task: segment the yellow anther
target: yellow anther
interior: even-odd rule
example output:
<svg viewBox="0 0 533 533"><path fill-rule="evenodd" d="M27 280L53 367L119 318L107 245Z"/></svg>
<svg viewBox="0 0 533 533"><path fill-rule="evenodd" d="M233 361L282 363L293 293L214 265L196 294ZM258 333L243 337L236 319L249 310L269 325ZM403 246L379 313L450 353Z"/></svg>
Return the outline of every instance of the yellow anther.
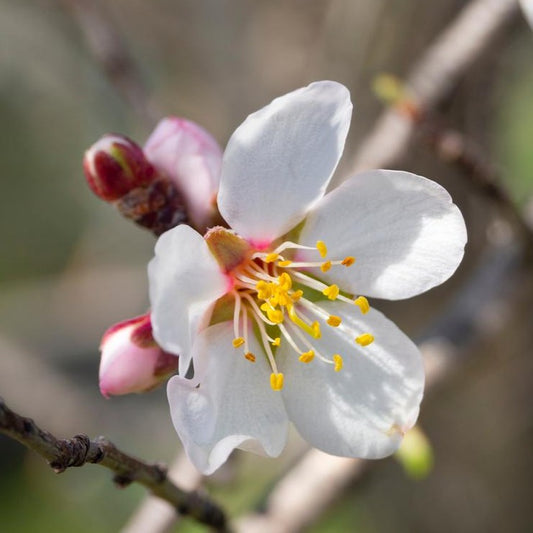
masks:
<svg viewBox="0 0 533 533"><path fill-rule="evenodd" d="M286 306L290 304L292 304L293 300L289 294L285 291L280 293L278 297L279 305L282 306Z"/></svg>
<svg viewBox="0 0 533 533"><path fill-rule="evenodd" d="M327 324L330 326L334 327L338 327L341 323L342 321L340 317L333 315L331 315L327 320Z"/></svg>
<svg viewBox="0 0 533 533"><path fill-rule="evenodd" d="M285 272L278 277L278 281L279 287L282 290L287 290L291 289L292 285L292 280L290 276Z"/></svg>
<svg viewBox="0 0 533 533"><path fill-rule="evenodd" d="M333 356L334 370L335 372L339 372L342 369L343 365L343 361L342 357L338 354L334 354Z"/></svg>
<svg viewBox="0 0 533 533"><path fill-rule="evenodd" d="M272 345L277 347L280 346L281 341L280 337L276 337L271 343Z"/></svg>
<svg viewBox="0 0 533 533"><path fill-rule="evenodd" d="M311 326L313 331L313 337L317 339L321 338L321 332L319 323L316 321L314 322L313 322Z"/></svg>
<svg viewBox="0 0 533 533"><path fill-rule="evenodd" d="M258 291L257 295L259 299L264 300L268 299L270 297L272 292L271 288L271 284L268 283L262 280L261 280L256 283L256 290Z"/></svg>
<svg viewBox="0 0 533 533"><path fill-rule="evenodd" d="M274 391L278 391L282 389L283 387L284 376L283 373L272 373L270 377L270 383L271 387Z"/></svg>
<svg viewBox="0 0 533 533"><path fill-rule="evenodd" d="M265 312L266 312L271 308L268 303L263 303L260 307L261 310Z"/></svg>
<svg viewBox="0 0 533 533"><path fill-rule="evenodd" d="M331 261L325 261L320 267L320 268L322 272L326 272L329 271L332 265Z"/></svg>
<svg viewBox="0 0 533 533"><path fill-rule="evenodd" d="M319 240L316 244L316 247L320 254L322 258L326 257L327 253L327 248L324 242Z"/></svg>
<svg viewBox="0 0 533 533"><path fill-rule="evenodd" d="M256 360L256 358L254 354L250 352L248 352L244 354L244 356L247 360L251 362L255 362Z"/></svg>
<svg viewBox="0 0 533 533"><path fill-rule="evenodd" d="M290 295L291 299L295 302L299 300L303 295L303 291L301 290L296 290Z"/></svg>
<svg viewBox="0 0 533 533"><path fill-rule="evenodd" d="M243 337L238 337L234 339L233 339L232 343L235 348L237 348L243 345L245 341Z"/></svg>
<svg viewBox="0 0 533 533"><path fill-rule="evenodd" d="M264 260L267 263L271 263L277 260L279 256L279 254L275 253L268 253Z"/></svg>
<svg viewBox="0 0 533 533"><path fill-rule="evenodd" d="M341 264L347 267L348 267L354 264L355 260L355 257L351 256L347 256L342 260Z"/></svg>
<svg viewBox="0 0 533 533"><path fill-rule="evenodd" d="M370 307L368 300L363 296L360 296L354 300L354 304L358 306L363 314L365 314L369 311Z"/></svg>
<svg viewBox="0 0 533 533"><path fill-rule="evenodd" d="M292 263L292 261L290 260L285 260L283 261L279 261L278 264L281 267L287 267L291 265Z"/></svg>
<svg viewBox="0 0 533 533"><path fill-rule="evenodd" d="M374 340L374 336L372 334L368 333L364 333L356 338L355 341L362 346L367 346L371 344Z"/></svg>
<svg viewBox="0 0 533 533"><path fill-rule="evenodd" d="M279 302L279 294L278 294L269 299L268 302L270 305L270 306L274 307L278 306Z"/></svg>
<svg viewBox="0 0 533 533"><path fill-rule="evenodd" d="M330 286L325 288L322 292L323 295L327 296L329 300L334 300L338 297L339 293L339 287L334 284Z"/></svg>
<svg viewBox="0 0 533 533"><path fill-rule="evenodd" d="M300 355L299 360L301 362L305 363L309 363L313 360L315 355L313 350L309 350L308 352L305 352Z"/></svg>
<svg viewBox="0 0 533 533"><path fill-rule="evenodd" d="M279 324L283 322L284 316L283 318L283 313L281 310L268 307L266 311L268 319L276 324Z"/></svg>

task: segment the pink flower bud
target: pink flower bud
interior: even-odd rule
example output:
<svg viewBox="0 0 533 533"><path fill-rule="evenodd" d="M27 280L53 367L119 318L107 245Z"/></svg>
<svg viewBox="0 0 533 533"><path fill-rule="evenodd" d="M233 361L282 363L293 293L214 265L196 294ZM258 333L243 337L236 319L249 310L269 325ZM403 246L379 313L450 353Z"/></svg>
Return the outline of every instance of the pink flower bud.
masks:
<svg viewBox="0 0 533 533"><path fill-rule="evenodd" d="M184 198L191 223L202 233L207 227L216 223L217 212L216 205L216 197L218 190L222 157L222 151L215 139L205 130L193 122L177 117L169 117L161 120L147 141L144 148L146 156L155 167L166 174L174 183Z"/></svg>
<svg viewBox="0 0 533 533"><path fill-rule="evenodd" d="M104 136L87 150L84 156L83 166L87 181L93 192L102 199L106 201L115 201L122 197L133 189L150 183L156 176L156 171L146 158L141 148L127 137L113 134L109 134Z"/></svg>
<svg viewBox="0 0 533 533"><path fill-rule="evenodd" d="M178 364L178 357L162 350L155 341L152 335L152 328L150 315L148 314L118 323L107 330L102 339L100 348L101 356L99 375L100 390L103 396L128 394L134 392L143 392L153 389L169 375L177 370Z"/></svg>

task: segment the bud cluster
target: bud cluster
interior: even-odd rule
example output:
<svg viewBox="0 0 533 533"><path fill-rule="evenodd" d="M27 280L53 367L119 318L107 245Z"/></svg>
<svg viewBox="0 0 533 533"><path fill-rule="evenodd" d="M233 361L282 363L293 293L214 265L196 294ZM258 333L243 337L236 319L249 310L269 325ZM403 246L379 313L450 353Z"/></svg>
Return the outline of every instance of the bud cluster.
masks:
<svg viewBox="0 0 533 533"><path fill-rule="evenodd" d="M157 235L181 223L188 222L201 232L218 221L216 202L222 156L222 152L216 140L200 126L181 118L171 117L161 120L149 138L144 149L127 137L115 134L106 134L86 151L83 162L83 166L87 182L92 191L104 201L115 203L122 214L150 230Z"/></svg>
<svg viewBox="0 0 533 533"><path fill-rule="evenodd" d="M202 233L220 221L216 202L222 159L222 151L215 139L206 131L194 123L181 118L169 117L160 121L143 148L127 137L115 134L106 134L85 152L83 167L88 185L99 198L115 205L121 214L158 235L182 223L188 223ZM146 314L114 325L104 334L101 344L101 356L99 377L101 393L105 396L149 391L178 369L178 357L161 349L153 338L150 315Z"/></svg>

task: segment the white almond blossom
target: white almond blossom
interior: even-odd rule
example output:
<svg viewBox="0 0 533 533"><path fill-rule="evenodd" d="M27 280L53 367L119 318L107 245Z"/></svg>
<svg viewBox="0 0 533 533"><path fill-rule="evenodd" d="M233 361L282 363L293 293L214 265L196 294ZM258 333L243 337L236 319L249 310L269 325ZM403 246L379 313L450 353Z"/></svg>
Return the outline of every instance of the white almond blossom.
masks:
<svg viewBox="0 0 533 533"><path fill-rule="evenodd" d="M407 172L380 170L359 173L328 194L324 194L342 153L352 113L349 91L339 83L323 81L289 93L248 117L232 136L224 153L217 207L231 230L213 227L204 237L186 225L177 227L159 237L149 271L154 337L166 351L180 354L179 373L168 382L168 395L173 422L192 462L206 475L217 469L237 447L277 457L286 443L289 420L310 444L332 455L380 459L396 451L406 430L416 422L423 393L424 377L420 351L391 321L370 306L366 297L401 299L417 295L445 281L455 271L463 256L466 234L462 215L441 185Z"/></svg>

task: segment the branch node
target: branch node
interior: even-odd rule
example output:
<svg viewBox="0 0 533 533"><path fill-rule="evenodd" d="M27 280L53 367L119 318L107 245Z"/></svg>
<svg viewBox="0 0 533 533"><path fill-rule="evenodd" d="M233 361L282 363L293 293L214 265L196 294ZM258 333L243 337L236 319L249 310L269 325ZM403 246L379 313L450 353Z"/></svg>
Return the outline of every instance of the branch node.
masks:
<svg viewBox="0 0 533 533"><path fill-rule="evenodd" d="M113 483L119 488L125 488L130 485L133 481L132 477L126 474L118 474L113 477Z"/></svg>

